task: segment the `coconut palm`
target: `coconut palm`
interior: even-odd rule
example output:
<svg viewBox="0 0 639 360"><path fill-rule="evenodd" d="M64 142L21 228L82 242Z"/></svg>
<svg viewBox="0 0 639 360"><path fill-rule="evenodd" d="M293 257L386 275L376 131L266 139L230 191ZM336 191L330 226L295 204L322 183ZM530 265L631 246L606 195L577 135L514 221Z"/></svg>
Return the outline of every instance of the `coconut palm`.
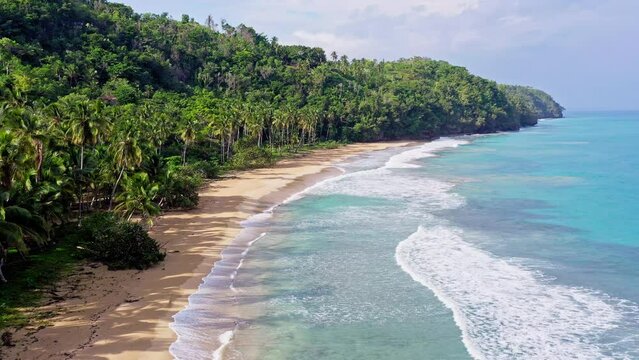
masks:
<svg viewBox="0 0 639 360"><path fill-rule="evenodd" d="M182 155L182 162L184 166L186 163L186 158L187 150L188 146L194 142L197 136L197 132L198 122L194 119L190 119L185 122L182 128L180 134L180 138L184 143Z"/></svg>
<svg viewBox="0 0 639 360"><path fill-rule="evenodd" d="M61 100L62 107L66 113L67 129L67 135L71 143L80 148L79 185L79 218L82 219L83 203L83 176L84 168L85 148L96 144L108 134L111 125L108 117L103 115L104 103L100 101L90 101L85 96L69 95Z"/></svg>
<svg viewBox="0 0 639 360"><path fill-rule="evenodd" d="M63 99L63 103L66 111L67 120L68 124L67 133L72 144L80 147L80 170L83 170L84 164L84 155L85 147L97 144L102 139L107 135L110 128L110 119L102 114L105 105L100 101L91 101L81 96L74 96Z"/></svg>
<svg viewBox="0 0 639 360"><path fill-rule="evenodd" d="M15 206L10 206L5 208L1 206L0 219L0 281L7 282L2 272L2 267L4 264L9 248L15 248L24 257L28 252L27 240L33 241L36 245L41 246L47 243L50 238L48 225L42 217L35 215L23 208ZM3 192L0 195L2 204L7 198L7 194Z"/></svg>
<svg viewBox="0 0 639 360"><path fill-rule="evenodd" d="M125 171L141 164L143 160L143 156L142 149L138 143L138 139L130 128L113 146L113 159L116 165L119 170L119 174L112 190L111 196L109 200L109 209L111 211L116 191L119 184Z"/></svg>
<svg viewBox="0 0 639 360"><path fill-rule="evenodd" d="M114 210L128 220L135 214L139 214L144 222L151 226L153 217L160 213L160 207L154 202L159 192L159 185L151 182L147 173L140 172L126 179L123 184L124 191L117 197L118 203Z"/></svg>
<svg viewBox="0 0 639 360"><path fill-rule="evenodd" d="M0 130L0 190L9 191L13 186L15 181L20 181L25 183L29 188L29 176L33 169L33 162L32 149L28 140L23 137L19 137L13 134L14 133L7 129L3 131Z"/></svg>
<svg viewBox="0 0 639 360"><path fill-rule="evenodd" d="M35 108L28 106L12 107L3 111L3 116L5 120L5 125L15 136L24 139L33 148L32 152L34 156L34 166L36 170L36 183L40 180L41 176L42 166L45 154L45 145L52 137L48 127L45 124L42 114Z"/></svg>
<svg viewBox="0 0 639 360"><path fill-rule="evenodd" d="M224 128L224 124L221 116L217 115L212 115L208 117L206 127L206 131L211 139L219 138L220 142L220 158L221 162L225 162L225 151Z"/></svg>

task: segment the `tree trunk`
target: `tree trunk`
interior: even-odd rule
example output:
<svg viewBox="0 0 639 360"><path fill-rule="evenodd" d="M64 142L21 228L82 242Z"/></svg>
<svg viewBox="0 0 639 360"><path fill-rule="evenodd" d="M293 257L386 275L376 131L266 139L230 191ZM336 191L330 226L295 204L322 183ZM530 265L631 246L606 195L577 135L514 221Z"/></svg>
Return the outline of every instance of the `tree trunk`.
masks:
<svg viewBox="0 0 639 360"><path fill-rule="evenodd" d="M122 166L121 170L114 186L112 190L111 197L110 195L109 201L109 205L108 210L110 211L112 208L113 201L117 188L118 185L123 175L123 173L125 168L126 167Z"/></svg>
<svg viewBox="0 0 639 360"><path fill-rule="evenodd" d="M187 143L185 143L183 148L182 159L182 165L186 165L186 159L187 147L188 147Z"/></svg>
<svg viewBox="0 0 639 360"><path fill-rule="evenodd" d="M7 281L3 274L2 270L2 266L4 265L5 260L6 259L2 258L0 260L0 281L4 282L2 283L7 283Z"/></svg>
<svg viewBox="0 0 639 360"><path fill-rule="evenodd" d="M44 155L44 146L42 141L38 140L37 142L36 140L36 178L35 180L37 184L40 180L42 176L42 167Z"/></svg>
<svg viewBox="0 0 639 360"><path fill-rule="evenodd" d="M82 145L81 148L80 168L79 179L78 177L79 183L79 207L78 226L81 226L82 217L83 213L83 188L82 179L83 175L84 153L84 145Z"/></svg>
<svg viewBox="0 0 639 360"><path fill-rule="evenodd" d="M225 161L225 142L223 136L221 138L221 158L223 164Z"/></svg>
<svg viewBox="0 0 639 360"><path fill-rule="evenodd" d="M84 156L84 145L82 145L81 148L81 153L80 166L80 170L83 170Z"/></svg>

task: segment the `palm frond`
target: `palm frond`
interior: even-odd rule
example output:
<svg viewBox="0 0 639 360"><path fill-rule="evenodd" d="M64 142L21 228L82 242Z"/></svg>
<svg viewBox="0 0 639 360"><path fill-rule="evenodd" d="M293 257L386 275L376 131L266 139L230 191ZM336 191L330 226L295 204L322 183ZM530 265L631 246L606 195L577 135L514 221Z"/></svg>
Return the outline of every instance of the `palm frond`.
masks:
<svg viewBox="0 0 639 360"><path fill-rule="evenodd" d="M7 248L12 247L16 248L20 253L24 254L28 254L28 248L24 240L24 235L21 227L15 224L4 221L0 221L0 243L3 248Z"/></svg>

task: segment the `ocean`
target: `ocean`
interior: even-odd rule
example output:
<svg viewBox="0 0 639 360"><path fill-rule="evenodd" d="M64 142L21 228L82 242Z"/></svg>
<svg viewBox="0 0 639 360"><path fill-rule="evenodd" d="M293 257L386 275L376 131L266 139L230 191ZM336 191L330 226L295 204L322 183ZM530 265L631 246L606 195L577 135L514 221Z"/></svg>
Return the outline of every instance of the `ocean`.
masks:
<svg viewBox="0 0 639 360"><path fill-rule="evenodd" d="M639 112L572 113L563 119L543 120L538 126L511 133L442 139L421 145L371 153L339 166L344 174L321 182L277 207L244 222L244 232L190 300L189 307L175 316L173 327L180 339L170 347L174 356L184 359L639 359L639 144Z"/></svg>

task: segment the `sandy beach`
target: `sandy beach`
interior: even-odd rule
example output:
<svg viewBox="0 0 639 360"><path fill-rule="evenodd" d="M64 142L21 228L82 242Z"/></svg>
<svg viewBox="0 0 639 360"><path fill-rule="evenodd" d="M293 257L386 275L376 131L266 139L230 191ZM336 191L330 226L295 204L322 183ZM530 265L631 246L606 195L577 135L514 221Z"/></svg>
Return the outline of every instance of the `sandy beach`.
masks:
<svg viewBox="0 0 639 360"><path fill-rule="evenodd" d="M169 326L173 316L187 305L189 295L194 292L219 258L221 250L233 240L241 230L241 221L282 201L291 195L323 179L340 173L332 164L366 152L408 145L408 142L354 144L330 150L317 150L299 157L281 161L275 167L235 173L205 186L200 193L199 208L185 212L170 212L158 218L150 234L164 245L167 251L166 261L146 271L125 271L111 272L96 264L84 264L52 290L55 296L47 296L49 303L37 311L56 313L47 327L22 329L14 335L16 347L3 349L0 358L8 359L172 359L168 349L177 337Z"/></svg>

